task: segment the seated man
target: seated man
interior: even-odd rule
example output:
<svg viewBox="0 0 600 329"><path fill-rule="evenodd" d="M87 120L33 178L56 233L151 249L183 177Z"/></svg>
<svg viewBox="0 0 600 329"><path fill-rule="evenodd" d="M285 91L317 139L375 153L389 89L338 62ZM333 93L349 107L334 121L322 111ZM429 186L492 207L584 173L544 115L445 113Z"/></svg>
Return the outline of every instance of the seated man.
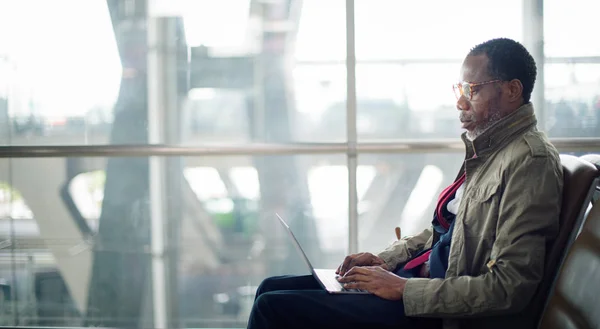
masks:
<svg viewBox="0 0 600 329"><path fill-rule="evenodd" d="M460 84L455 85L458 114L463 128L467 130L462 136L466 149L466 157L454 183L441 193L434 214L431 228L415 236L399 240L377 255L362 253L348 256L338 269L339 279L347 288L365 289L373 294L327 294L312 276L268 278L260 285L247 328L255 329L286 328L454 328L533 328L534 319L524 311L542 278L547 244L557 235L562 195L563 174L558 152L536 127L536 119L530 99L536 76L536 65L533 58L521 44L509 39L494 39L475 46L463 61Z"/></svg>

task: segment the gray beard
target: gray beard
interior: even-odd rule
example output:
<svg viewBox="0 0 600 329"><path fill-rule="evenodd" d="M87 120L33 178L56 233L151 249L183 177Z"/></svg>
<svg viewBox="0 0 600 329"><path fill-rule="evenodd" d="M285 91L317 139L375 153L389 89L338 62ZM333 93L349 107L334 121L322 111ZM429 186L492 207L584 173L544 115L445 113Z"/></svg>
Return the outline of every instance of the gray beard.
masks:
<svg viewBox="0 0 600 329"><path fill-rule="evenodd" d="M489 128L502 119L502 116L500 112L496 110L489 116L487 120L479 125L472 131L471 132L467 131L466 136L468 140L472 141L482 134Z"/></svg>

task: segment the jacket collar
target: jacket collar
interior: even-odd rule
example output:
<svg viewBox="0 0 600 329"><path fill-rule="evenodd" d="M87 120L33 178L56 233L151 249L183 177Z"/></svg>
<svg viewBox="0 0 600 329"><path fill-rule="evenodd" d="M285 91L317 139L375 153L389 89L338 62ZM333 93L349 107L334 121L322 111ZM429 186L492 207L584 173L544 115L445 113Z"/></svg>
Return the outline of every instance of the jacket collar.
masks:
<svg viewBox="0 0 600 329"><path fill-rule="evenodd" d="M466 158L468 159L474 156L478 157L501 148L504 144L525 131L530 129L536 126L537 120L534 113L534 109L532 103L526 103L509 115L505 117L490 127L471 142L466 136L466 131L461 136L466 148Z"/></svg>

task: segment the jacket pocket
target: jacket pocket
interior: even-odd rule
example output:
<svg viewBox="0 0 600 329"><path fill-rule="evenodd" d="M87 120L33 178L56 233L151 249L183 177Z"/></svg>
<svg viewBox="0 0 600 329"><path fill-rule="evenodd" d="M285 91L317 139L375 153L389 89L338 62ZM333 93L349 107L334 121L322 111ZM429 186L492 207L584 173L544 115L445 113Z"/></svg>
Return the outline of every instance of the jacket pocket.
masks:
<svg viewBox="0 0 600 329"><path fill-rule="evenodd" d="M486 202L492 198L492 197L498 193L500 184L498 181L494 181L484 184L486 185L476 187L471 194L470 197L473 201L480 202Z"/></svg>
<svg viewBox="0 0 600 329"><path fill-rule="evenodd" d="M499 209L501 190L499 181L491 181L472 189L467 198L465 206L464 228L466 237L481 237L490 238L495 237L497 221L499 213Z"/></svg>

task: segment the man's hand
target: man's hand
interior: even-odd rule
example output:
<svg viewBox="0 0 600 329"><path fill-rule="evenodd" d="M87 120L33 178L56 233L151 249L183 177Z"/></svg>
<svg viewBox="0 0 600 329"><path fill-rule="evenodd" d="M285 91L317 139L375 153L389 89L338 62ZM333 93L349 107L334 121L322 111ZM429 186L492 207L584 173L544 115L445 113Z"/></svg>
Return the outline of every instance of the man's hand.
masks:
<svg viewBox="0 0 600 329"><path fill-rule="evenodd" d="M343 262L336 271L336 274L339 274L341 276L345 275L350 269L356 266L379 266L388 271L388 268L384 261L379 257L370 253L359 253L357 254L353 254L346 257Z"/></svg>
<svg viewBox="0 0 600 329"><path fill-rule="evenodd" d="M372 266L370 267L355 267L348 271L345 276L338 278L339 282L347 289L361 289L366 290L382 298L390 300L400 300L403 295L405 286L407 279L400 277L393 273L383 269L378 266Z"/></svg>

